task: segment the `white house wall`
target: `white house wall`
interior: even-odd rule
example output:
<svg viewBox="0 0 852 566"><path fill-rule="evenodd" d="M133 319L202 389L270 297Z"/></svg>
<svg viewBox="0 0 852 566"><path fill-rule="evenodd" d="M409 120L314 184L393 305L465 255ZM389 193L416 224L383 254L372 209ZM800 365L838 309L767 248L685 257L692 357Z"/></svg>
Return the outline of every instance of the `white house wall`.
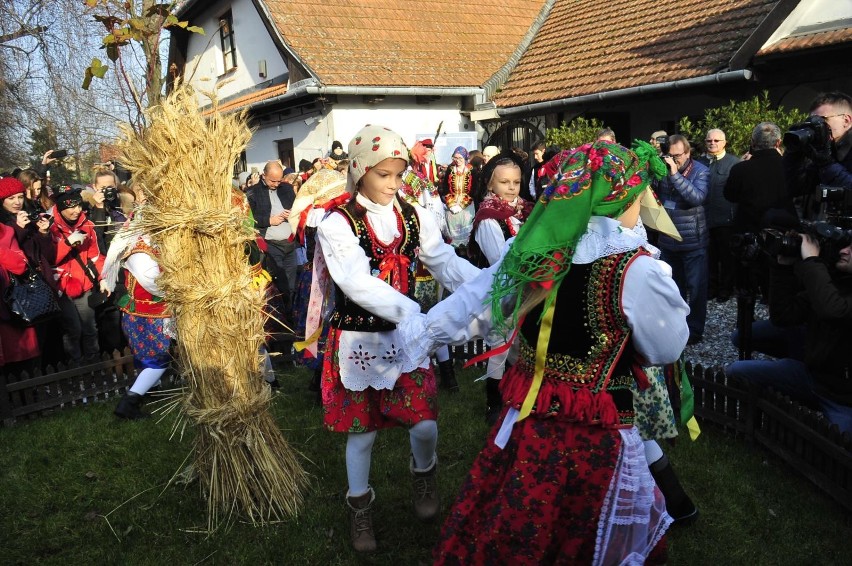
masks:
<svg viewBox="0 0 852 566"><path fill-rule="evenodd" d="M187 52L187 63L185 71L185 78L189 78L192 85L204 90L211 90L216 81L220 83L218 94L220 99L231 96L274 77L284 74L287 70L286 63L271 38L251 0L234 0L230 2L211 2L211 8L205 11L204 16L190 23L204 29L205 35L190 34ZM225 75L219 30L219 18L230 9L232 14L234 37L237 54L237 67ZM266 78L259 77L259 61L266 61ZM206 96L200 103L207 104Z"/></svg>
<svg viewBox="0 0 852 566"><path fill-rule="evenodd" d="M274 124L265 124L255 132L246 151L247 166L261 168L266 161L277 158L277 141L292 138L294 147L294 158L297 165L301 159L311 160L328 155L333 141L339 140L346 150L349 142L361 128L367 124L386 126L400 134L410 147L421 136L433 137L439 125L443 120L442 133L473 131L475 126L457 110L461 101L457 98L442 99L425 105L416 104L413 97L388 98L384 101L374 105L363 103L360 97L348 97L340 96L336 104L325 114L316 115L293 121Z"/></svg>
<svg viewBox="0 0 852 566"><path fill-rule="evenodd" d="M329 115L333 121L332 131L335 136L328 140L327 147L336 139L342 142L345 151L348 143L361 128L368 124L384 126L396 131L410 147L417 139L417 135L427 134L433 137L440 123L443 122L442 132L474 131L474 124L459 112L460 100L456 97L445 97L428 104L416 104L413 97L396 99L386 98L383 102L373 105L363 103L361 97L340 97Z"/></svg>

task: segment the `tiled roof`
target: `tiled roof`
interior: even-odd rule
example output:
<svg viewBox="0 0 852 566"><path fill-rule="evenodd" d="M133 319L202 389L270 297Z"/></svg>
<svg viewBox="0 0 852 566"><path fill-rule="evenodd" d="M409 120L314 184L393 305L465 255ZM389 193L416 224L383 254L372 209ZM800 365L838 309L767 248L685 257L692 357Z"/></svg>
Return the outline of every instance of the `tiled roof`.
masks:
<svg viewBox="0 0 852 566"><path fill-rule="evenodd" d="M264 0L275 23L287 43L325 85L457 87L480 86L505 64L539 13L545 0L479 0L469 3L445 0L429 0L414 2L390 0Z"/></svg>
<svg viewBox="0 0 852 566"><path fill-rule="evenodd" d="M258 90L242 95L219 104L218 110L223 113L235 111L256 103L287 93L287 84L280 84L273 86ZM212 108L207 111L212 111Z"/></svg>
<svg viewBox="0 0 852 566"><path fill-rule="evenodd" d="M791 37L784 38L768 46L761 49L755 56L759 57L804 50L814 48L831 46L852 41L852 27L844 27L844 28L807 34Z"/></svg>
<svg viewBox="0 0 852 566"><path fill-rule="evenodd" d="M612 0L604 4L571 0L558 0L547 20L495 99L497 106L507 107L597 93L712 74L725 69L732 57L777 3L777 0Z"/></svg>

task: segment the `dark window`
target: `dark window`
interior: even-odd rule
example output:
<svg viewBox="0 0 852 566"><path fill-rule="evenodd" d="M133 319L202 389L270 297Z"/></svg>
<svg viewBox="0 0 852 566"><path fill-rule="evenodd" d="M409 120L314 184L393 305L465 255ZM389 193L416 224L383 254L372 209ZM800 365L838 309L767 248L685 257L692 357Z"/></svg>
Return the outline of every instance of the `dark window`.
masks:
<svg viewBox="0 0 852 566"><path fill-rule="evenodd" d="M277 148L279 161L285 168L289 167L295 169L294 160L294 146L292 137L287 139L277 140Z"/></svg>
<svg viewBox="0 0 852 566"><path fill-rule="evenodd" d="M228 11L220 17L219 26L222 54L223 54L224 72L228 72L237 66L236 55L236 49L234 39L233 22L232 13Z"/></svg>

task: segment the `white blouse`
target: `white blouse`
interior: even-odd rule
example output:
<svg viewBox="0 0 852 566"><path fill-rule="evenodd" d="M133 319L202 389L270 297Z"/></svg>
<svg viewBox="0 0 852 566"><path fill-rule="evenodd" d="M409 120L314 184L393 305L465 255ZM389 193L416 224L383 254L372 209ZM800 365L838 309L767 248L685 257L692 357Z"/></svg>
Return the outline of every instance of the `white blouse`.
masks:
<svg viewBox="0 0 852 566"><path fill-rule="evenodd" d="M317 240L331 277L341 291L360 306L377 316L394 323L420 313L420 305L371 273L370 261L345 217L339 213L331 213L318 224ZM342 383L349 390L361 391L369 387L377 389L392 389L400 374L429 366L428 352L424 351L418 359L400 356L400 339L396 330L378 332L342 331L340 336L339 363ZM467 261L457 256L453 248L445 243L433 215L417 205L412 205L417 213L420 226L418 258L442 286L452 291L478 275L479 270ZM356 201L367 209L366 217L379 241L389 242L399 235L393 201L387 205L376 204L358 193Z"/></svg>

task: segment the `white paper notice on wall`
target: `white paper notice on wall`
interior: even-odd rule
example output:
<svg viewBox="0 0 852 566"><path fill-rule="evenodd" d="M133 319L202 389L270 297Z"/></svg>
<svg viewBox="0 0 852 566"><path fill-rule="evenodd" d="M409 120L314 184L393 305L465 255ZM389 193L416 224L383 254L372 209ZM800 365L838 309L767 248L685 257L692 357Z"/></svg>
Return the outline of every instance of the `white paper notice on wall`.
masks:
<svg viewBox="0 0 852 566"><path fill-rule="evenodd" d="M435 144L434 151L437 163L442 164L449 164L452 159L452 153L455 148L459 146L463 146L469 151L479 148L476 132L442 132L435 143L434 132L427 134L416 134L416 140L432 139Z"/></svg>

